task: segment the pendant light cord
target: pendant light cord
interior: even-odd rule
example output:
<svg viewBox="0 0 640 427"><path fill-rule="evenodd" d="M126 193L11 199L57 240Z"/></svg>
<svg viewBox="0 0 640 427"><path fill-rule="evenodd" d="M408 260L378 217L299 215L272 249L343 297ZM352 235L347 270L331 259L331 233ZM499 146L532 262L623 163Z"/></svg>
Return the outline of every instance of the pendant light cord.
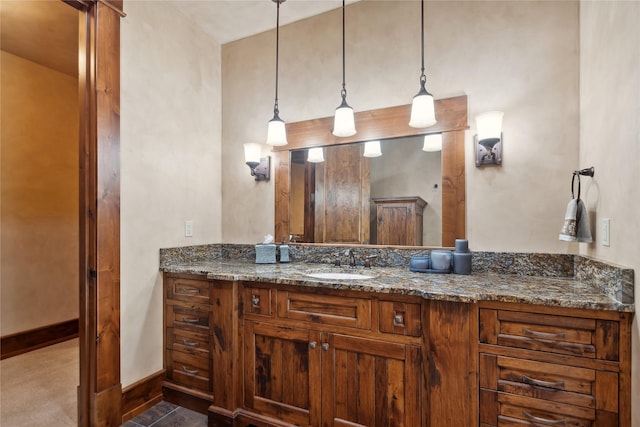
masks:
<svg viewBox="0 0 640 427"><path fill-rule="evenodd" d="M275 85L275 92L274 115L279 115L278 100L278 75L279 53L279 12L281 1L277 0L273 0L277 3L277 9L276 42L276 62Z"/></svg>
<svg viewBox="0 0 640 427"><path fill-rule="evenodd" d="M426 81L424 61L424 0L422 0L421 3L421 72L420 81L423 89L424 88Z"/></svg>
<svg viewBox="0 0 640 427"><path fill-rule="evenodd" d="M346 67L345 54L346 47L345 49L345 0L343 0L342 5L342 65L343 63L342 72L342 88L341 95L343 100L347 99L346 98L346 92L345 77L346 73L345 71Z"/></svg>

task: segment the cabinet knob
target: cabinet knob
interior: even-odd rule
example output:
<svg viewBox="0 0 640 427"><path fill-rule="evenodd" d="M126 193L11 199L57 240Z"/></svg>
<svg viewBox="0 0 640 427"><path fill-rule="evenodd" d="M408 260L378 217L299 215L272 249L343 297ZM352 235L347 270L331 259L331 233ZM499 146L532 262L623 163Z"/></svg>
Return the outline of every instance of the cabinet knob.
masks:
<svg viewBox="0 0 640 427"><path fill-rule="evenodd" d="M309 345L311 349L315 349L317 346L317 342L315 341L311 341Z"/></svg>
<svg viewBox="0 0 640 427"><path fill-rule="evenodd" d="M323 343L321 346L322 350L324 351L328 351L329 347L329 344L327 343Z"/></svg>
<svg viewBox="0 0 640 427"><path fill-rule="evenodd" d="M396 313L394 316L394 325L404 325L404 315L401 313Z"/></svg>
<svg viewBox="0 0 640 427"><path fill-rule="evenodd" d="M256 295L252 295L252 306L255 307L259 307L260 305L260 297Z"/></svg>

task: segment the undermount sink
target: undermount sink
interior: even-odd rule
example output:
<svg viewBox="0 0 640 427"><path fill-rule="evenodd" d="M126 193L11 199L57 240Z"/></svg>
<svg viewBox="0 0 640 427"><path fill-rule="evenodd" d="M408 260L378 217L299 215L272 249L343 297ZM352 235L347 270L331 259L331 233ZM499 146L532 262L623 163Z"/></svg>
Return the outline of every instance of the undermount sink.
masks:
<svg viewBox="0 0 640 427"><path fill-rule="evenodd" d="M356 273L334 272L319 272L317 273L307 273L306 276L322 279L348 280L354 280L371 279L376 276L371 275Z"/></svg>

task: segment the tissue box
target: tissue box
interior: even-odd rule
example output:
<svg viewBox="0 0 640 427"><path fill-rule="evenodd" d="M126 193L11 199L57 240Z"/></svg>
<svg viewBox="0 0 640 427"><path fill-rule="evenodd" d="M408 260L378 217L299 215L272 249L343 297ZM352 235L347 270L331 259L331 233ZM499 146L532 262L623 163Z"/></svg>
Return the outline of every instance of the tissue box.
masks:
<svg viewBox="0 0 640 427"><path fill-rule="evenodd" d="M255 244L256 258L256 263L261 264L267 264L276 263L276 244Z"/></svg>

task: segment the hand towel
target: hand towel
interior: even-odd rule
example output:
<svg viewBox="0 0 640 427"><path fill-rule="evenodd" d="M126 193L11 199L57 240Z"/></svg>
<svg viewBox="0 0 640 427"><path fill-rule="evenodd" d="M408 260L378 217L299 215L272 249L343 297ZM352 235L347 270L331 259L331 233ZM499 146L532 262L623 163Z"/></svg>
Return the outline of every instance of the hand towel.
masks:
<svg viewBox="0 0 640 427"><path fill-rule="evenodd" d="M576 220L577 222L577 241L583 243L592 243L592 237L590 229L590 225L587 210L585 205L581 199L578 199L577 204Z"/></svg>
<svg viewBox="0 0 640 427"><path fill-rule="evenodd" d="M565 216L564 224L559 235L559 240L566 241L577 241L577 217L578 205L577 200L572 198L568 204Z"/></svg>

